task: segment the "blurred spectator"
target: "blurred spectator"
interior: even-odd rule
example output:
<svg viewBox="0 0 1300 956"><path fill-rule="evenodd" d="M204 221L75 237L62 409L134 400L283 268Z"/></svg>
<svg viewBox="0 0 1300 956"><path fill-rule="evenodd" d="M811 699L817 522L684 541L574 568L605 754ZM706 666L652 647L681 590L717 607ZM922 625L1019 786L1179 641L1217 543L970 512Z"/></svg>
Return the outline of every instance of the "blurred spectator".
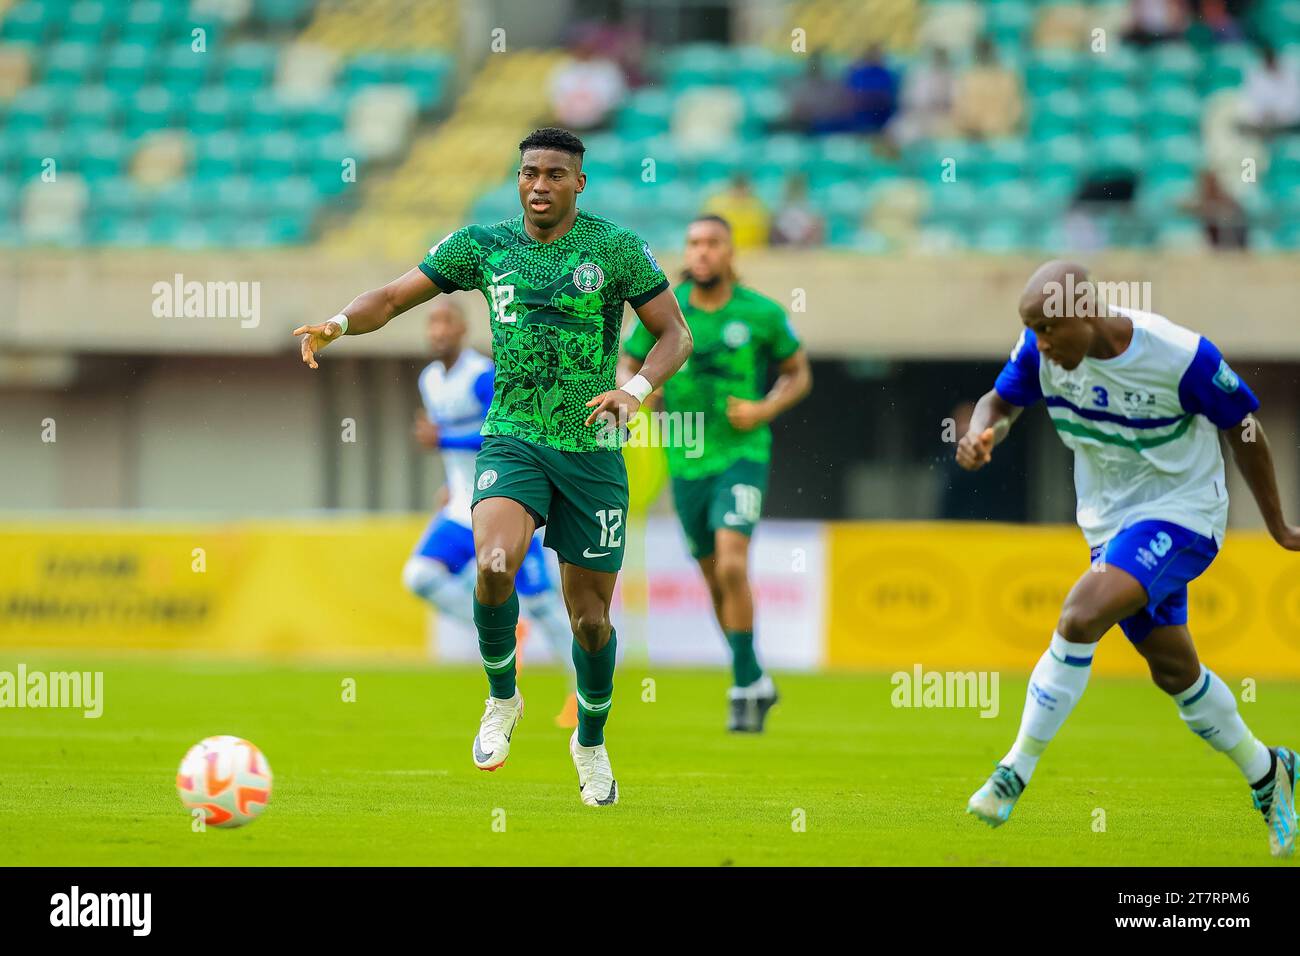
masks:
<svg viewBox="0 0 1300 956"><path fill-rule="evenodd" d="M685 90L676 98L671 123L672 138L682 155L701 155L715 153L733 143L745 115L745 104L737 89L723 86L699 86Z"/></svg>
<svg viewBox="0 0 1300 956"><path fill-rule="evenodd" d="M555 69L551 76L550 93L552 111L559 125L576 130L592 130L604 126L625 95L627 87L623 73L618 64L600 53L595 41L589 36L575 44L570 58Z"/></svg>
<svg viewBox="0 0 1300 956"><path fill-rule="evenodd" d="M643 32L637 18L629 16L617 22L596 20L578 24L570 34L569 46L584 45L598 52L600 57L614 61L620 68L628 87L639 87L646 82L643 65L645 54L645 42Z"/></svg>
<svg viewBox="0 0 1300 956"><path fill-rule="evenodd" d="M844 131L847 127L849 110L848 91L843 82L827 68L823 55L818 50L809 56L808 68L796 83L789 99L788 126L796 131L806 134L817 135Z"/></svg>
<svg viewBox="0 0 1300 956"><path fill-rule="evenodd" d="M1237 21L1232 15L1225 0L1202 0L1198 18L1187 31L1187 40L1199 49L1204 50L1218 43L1229 43L1238 42L1244 39L1244 33Z"/></svg>
<svg viewBox="0 0 1300 956"><path fill-rule="evenodd" d="M1158 43L1182 38L1190 25L1187 0L1133 0L1130 4L1130 24L1124 35L1126 41L1144 47Z"/></svg>
<svg viewBox="0 0 1300 956"><path fill-rule="evenodd" d="M706 204L704 212L720 215L731 223L733 244L736 249L751 249L768 245L770 224L769 212L754 192L747 177L742 173L734 176L727 188L713 196Z"/></svg>
<svg viewBox="0 0 1300 956"><path fill-rule="evenodd" d="M25 48L15 45L0 47L0 100L9 100L21 89L27 86L30 80L31 72L29 54Z"/></svg>
<svg viewBox="0 0 1300 956"><path fill-rule="evenodd" d="M1082 50L1088 42L1094 17L1089 8L1071 4L1048 5L1040 12L1034 31L1033 44L1036 49Z"/></svg>
<svg viewBox="0 0 1300 956"><path fill-rule="evenodd" d="M850 101L850 131L869 134L878 133L892 118L898 106L898 75L885 64L883 49L878 45L874 45L868 49L863 58L850 66L846 76L846 84Z"/></svg>
<svg viewBox="0 0 1300 956"><path fill-rule="evenodd" d="M1062 233L1067 248L1080 253L1098 251L1115 242L1117 237L1110 234L1113 227L1129 219L1138 184L1136 172L1125 167L1103 166L1088 173L1083 176L1072 198L1070 206L1062 221Z"/></svg>
<svg viewBox="0 0 1300 956"><path fill-rule="evenodd" d="M974 64L957 81L953 116L957 130L969 136L980 138L1003 136L1015 130L1023 115L1023 100L1019 73L999 64L995 47L989 37L981 37L976 46Z"/></svg>
<svg viewBox="0 0 1300 956"><path fill-rule="evenodd" d="M946 49L938 47L932 49L927 59L905 73L903 81L899 112L889 127L890 134L899 146L906 146L921 139L943 137L951 134L952 122L951 118L956 92L956 75L951 66L950 58Z"/></svg>
<svg viewBox="0 0 1300 956"><path fill-rule="evenodd" d="M1242 91L1242 117L1245 125L1260 134L1267 135L1296 130L1300 125L1300 73L1293 62L1281 58L1270 44L1265 43L1260 46L1261 62L1247 73Z"/></svg>
<svg viewBox="0 0 1300 956"><path fill-rule="evenodd" d="M1195 196L1180 205L1185 211L1197 216L1201 220L1207 244L1214 249L1245 249L1248 245L1248 225L1245 211L1241 205L1224 187L1215 173L1208 169L1202 171L1198 179Z"/></svg>
<svg viewBox="0 0 1300 956"><path fill-rule="evenodd" d="M806 247L820 246L824 241L825 225L823 217L814 209L808 199L806 178L801 175L793 175L787 179L781 203L772 218L771 233L771 245Z"/></svg>

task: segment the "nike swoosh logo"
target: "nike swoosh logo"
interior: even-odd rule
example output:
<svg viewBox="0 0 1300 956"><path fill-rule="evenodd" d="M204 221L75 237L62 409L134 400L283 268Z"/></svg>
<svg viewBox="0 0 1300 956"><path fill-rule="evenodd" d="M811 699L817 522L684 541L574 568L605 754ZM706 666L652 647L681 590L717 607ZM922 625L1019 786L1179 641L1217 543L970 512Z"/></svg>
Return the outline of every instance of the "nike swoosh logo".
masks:
<svg viewBox="0 0 1300 956"><path fill-rule="evenodd" d="M500 275L493 275L491 280L495 283L508 276L515 274L519 270L515 269Z"/></svg>
<svg viewBox="0 0 1300 956"><path fill-rule="evenodd" d="M480 763L486 762L492 757L494 753L485 753L482 749L478 738L476 735L473 748L476 761Z"/></svg>
<svg viewBox="0 0 1300 956"><path fill-rule="evenodd" d="M606 552L592 553L589 548L584 550L583 555L588 558L595 558L607 556L612 552Z"/></svg>

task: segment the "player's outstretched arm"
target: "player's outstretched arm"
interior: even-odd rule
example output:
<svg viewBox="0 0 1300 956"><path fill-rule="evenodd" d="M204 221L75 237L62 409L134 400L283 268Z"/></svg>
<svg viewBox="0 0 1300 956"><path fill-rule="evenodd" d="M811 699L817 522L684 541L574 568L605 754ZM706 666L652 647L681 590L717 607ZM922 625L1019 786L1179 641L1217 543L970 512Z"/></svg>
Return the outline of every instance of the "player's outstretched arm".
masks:
<svg viewBox="0 0 1300 956"><path fill-rule="evenodd" d="M314 357L331 342L345 334L357 335L378 330L394 317L432 298L441 291L419 268L411 270L382 287L362 293L339 313L347 318L347 330L336 320L331 319L322 324L301 326L291 333L296 336L302 336L301 347L303 362L313 369L319 367Z"/></svg>
<svg viewBox="0 0 1300 956"><path fill-rule="evenodd" d="M1232 449L1238 468L1250 489L1271 535L1280 545L1289 550L1300 551L1300 528L1287 524L1282 510L1271 451L1262 426L1251 414L1236 427L1223 430Z"/></svg>
<svg viewBox="0 0 1300 956"><path fill-rule="evenodd" d="M772 421L801 401L812 391L812 375L810 362L804 349L800 349L778 364L778 377L765 397L759 401L747 401L729 395L727 405L727 415L732 426L740 430L750 430L764 423Z"/></svg>
<svg viewBox="0 0 1300 956"><path fill-rule="evenodd" d="M670 289L666 289L634 310L645 329L655 337L655 341L633 378L638 374L648 382L651 389L658 388L680 369L692 352L693 340L677 300ZM620 387L595 397L586 405L593 410L585 422L589 425L605 414L625 421L637 412L645 395L633 395Z"/></svg>
<svg viewBox="0 0 1300 956"><path fill-rule="evenodd" d="M967 433L959 439L956 454L958 465L967 470L975 471L987 464L991 459L992 449L1004 439L1023 409L1005 400L994 390L990 390L976 404Z"/></svg>

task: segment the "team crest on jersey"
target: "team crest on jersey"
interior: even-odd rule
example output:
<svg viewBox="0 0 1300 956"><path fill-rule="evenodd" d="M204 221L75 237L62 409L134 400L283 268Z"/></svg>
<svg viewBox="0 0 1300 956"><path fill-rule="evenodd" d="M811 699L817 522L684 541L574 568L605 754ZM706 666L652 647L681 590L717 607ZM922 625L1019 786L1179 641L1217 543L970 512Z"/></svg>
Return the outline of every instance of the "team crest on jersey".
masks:
<svg viewBox="0 0 1300 956"><path fill-rule="evenodd" d="M477 482L477 486L478 490L485 490L496 482L498 475L497 470L489 469L482 473Z"/></svg>
<svg viewBox="0 0 1300 956"><path fill-rule="evenodd" d="M572 279L574 284L581 292L592 293L601 288L605 280L604 274L600 267L593 263L588 262L580 265L575 269Z"/></svg>
<svg viewBox="0 0 1300 956"><path fill-rule="evenodd" d="M722 335L724 343L730 348L738 348L746 344L750 338L750 329L742 322L731 322L724 327Z"/></svg>
<svg viewBox="0 0 1300 956"><path fill-rule="evenodd" d="M1235 372L1230 368L1226 360L1222 360L1213 380L1214 384L1222 391L1230 394L1234 392L1239 388L1240 382L1239 378Z"/></svg>

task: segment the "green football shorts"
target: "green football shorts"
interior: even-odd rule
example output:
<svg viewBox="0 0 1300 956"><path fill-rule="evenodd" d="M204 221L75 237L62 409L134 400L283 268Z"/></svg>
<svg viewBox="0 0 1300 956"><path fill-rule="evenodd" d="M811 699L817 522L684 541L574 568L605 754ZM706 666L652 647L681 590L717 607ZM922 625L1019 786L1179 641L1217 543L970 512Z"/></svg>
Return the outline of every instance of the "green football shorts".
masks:
<svg viewBox="0 0 1300 956"><path fill-rule="evenodd" d="M768 477L768 463L741 459L732 463L719 473L701 478L673 478L672 485L674 504L692 555L696 559L707 557L715 552L715 532L719 529L731 529L751 537L760 518Z"/></svg>
<svg viewBox="0 0 1300 956"><path fill-rule="evenodd" d="M556 552L561 561L599 572L618 572L622 565L629 494L627 472L621 450L578 452L563 451L510 436L486 436L477 457L472 507L485 498L505 497L516 501L528 508L546 529L544 544Z"/></svg>

